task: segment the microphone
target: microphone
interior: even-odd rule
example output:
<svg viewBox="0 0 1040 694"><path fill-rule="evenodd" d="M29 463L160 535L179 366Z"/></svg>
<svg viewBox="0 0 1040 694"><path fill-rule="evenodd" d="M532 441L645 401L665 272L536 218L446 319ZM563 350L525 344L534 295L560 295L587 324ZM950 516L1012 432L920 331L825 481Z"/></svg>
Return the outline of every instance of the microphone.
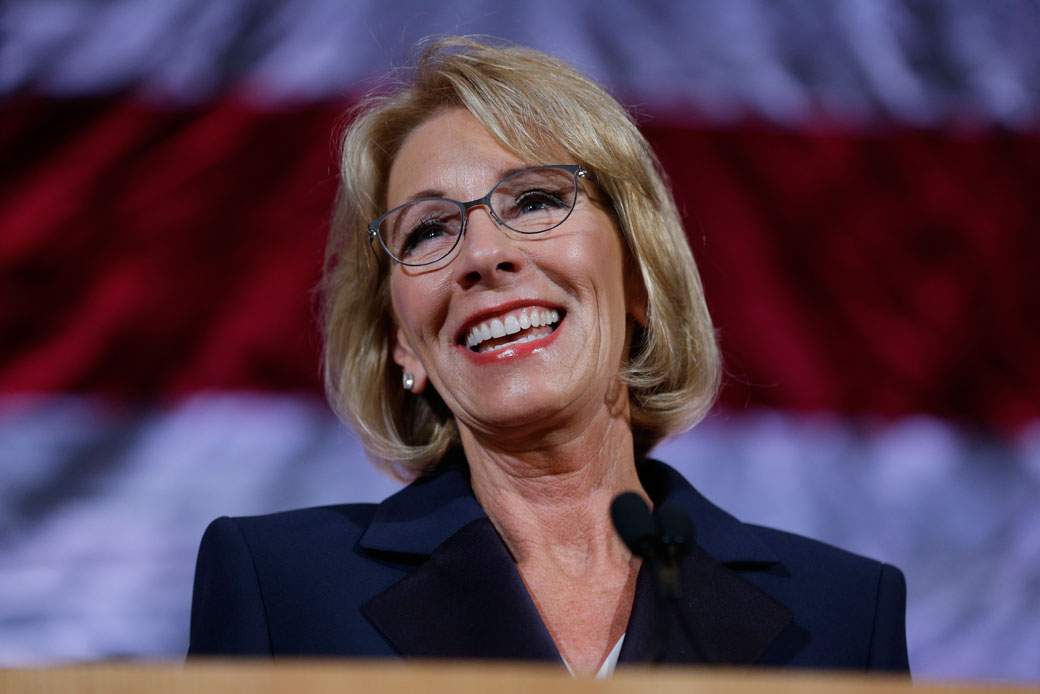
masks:
<svg viewBox="0 0 1040 694"><path fill-rule="evenodd" d="M613 524L620 537L634 555L649 559L653 557L658 538L657 528L648 506L642 497L634 492L624 492L614 499L611 506L611 516Z"/></svg>
<svg viewBox="0 0 1040 694"><path fill-rule="evenodd" d="M685 632L694 649L705 663L718 662L713 652L704 642L696 628L688 623L676 604L681 598L678 560L691 549L695 540L694 528L690 519L681 507L672 503L662 504L653 515L643 497L634 492L623 492L611 504L611 517L617 533L633 554L649 561L654 574L657 591L658 619L651 647L651 662L660 662L672 620L676 619L681 630Z"/></svg>

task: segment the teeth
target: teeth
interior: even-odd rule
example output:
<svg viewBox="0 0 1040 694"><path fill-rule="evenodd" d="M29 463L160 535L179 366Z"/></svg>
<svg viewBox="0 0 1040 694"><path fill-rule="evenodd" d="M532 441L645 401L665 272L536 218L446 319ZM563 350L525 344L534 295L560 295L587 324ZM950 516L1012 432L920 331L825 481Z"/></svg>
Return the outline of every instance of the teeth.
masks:
<svg viewBox="0 0 1040 694"><path fill-rule="evenodd" d="M485 352L490 352L497 351L504 348L538 339L540 339L540 336L528 335L509 342L498 345L489 347Z"/></svg>
<svg viewBox="0 0 1040 694"><path fill-rule="evenodd" d="M523 309L517 313L510 313L501 318L494 318L471 328L465 339L466 347L473 348L487 340L515 334L523 330L556 324L560 319L558 311L550 309L532 308ZM487 351L494 351L503 347L530 341L544 336L526 335L514 341L489 348Z"/></svg>

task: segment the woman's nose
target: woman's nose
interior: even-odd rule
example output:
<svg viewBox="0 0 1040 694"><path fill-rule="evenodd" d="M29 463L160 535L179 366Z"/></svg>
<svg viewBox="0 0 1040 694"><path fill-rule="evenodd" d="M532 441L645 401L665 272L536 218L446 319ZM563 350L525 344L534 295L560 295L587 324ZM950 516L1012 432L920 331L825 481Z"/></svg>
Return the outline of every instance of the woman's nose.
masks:
<svg viewBox="0 0 1040 694"><path fill-rule="evenodd" d="M495 285L520 270L524 263L525 257L519 248L515 239L511 238L486 207L473 207L468 213L464 236L460 242L459 256L454 261L455 279L462 287L467 288L481 283Z"/></svg>

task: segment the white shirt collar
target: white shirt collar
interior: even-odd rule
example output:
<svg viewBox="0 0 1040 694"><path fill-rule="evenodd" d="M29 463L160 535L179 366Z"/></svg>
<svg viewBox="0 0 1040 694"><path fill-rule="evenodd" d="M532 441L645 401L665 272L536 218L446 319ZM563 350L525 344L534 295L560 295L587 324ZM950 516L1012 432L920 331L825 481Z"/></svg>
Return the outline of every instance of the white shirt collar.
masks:
<svg viewBox="0 0 1040 694"><path fill-rule="evenodd" d="M600 667L594 678L597 679L604 679L612 675L616 667L619 657L625 634L622 635L612 649ZM570 665L561 654L561 658L571 675L576 676Z"/></svg>

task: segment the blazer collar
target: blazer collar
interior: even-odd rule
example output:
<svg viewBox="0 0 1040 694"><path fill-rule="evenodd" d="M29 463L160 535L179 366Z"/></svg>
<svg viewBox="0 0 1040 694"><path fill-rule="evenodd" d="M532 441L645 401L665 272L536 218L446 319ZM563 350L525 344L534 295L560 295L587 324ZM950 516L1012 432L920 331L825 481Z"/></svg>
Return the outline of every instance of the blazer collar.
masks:
<svg viewBox="0 0 1040 694"><path fill-rule="evenodd" d="M420 478L380 503L367 529L360 539L360 547L370 551L429 556L443 543L462 528L473 521L487 516L473 494L470 484L468 470L464 461L450 463L436 473Z"/></svg>
<svg viewBox="0 0 1040 694"><path fill-rule="evenodd" d="M465 464L452 464L434 476L421 479L381 503L359 544L368 552L430 557L411 573L364 605L363 612L403 655L419 657L559 659L559 654L503 543L472 493ZM682 560L683 599L678 607L683 623L673 619L663 659L667 662L696 662L699 658L688 628L681 625L693 625L721 663L753 664L793 619L789 610L726 565L738 565L741 570L765 568L778 561L774 553L740 522L706 500L672 468L650 459L639 465L640 481L655 503L672 502L684 507L693 522L698 546ZM645 563L637 580L636 594L620 660L628 662L644 661L652 651L659 616L652 573Z"/></svg>
<svg viewBox="0 0 1040 694"><path fill-rule="evenodd" d="M435 474L421 478L388 498L379 505L369 526L360 541L361 548L372 551L430 556L438 546L467 524L486 515L474 496L470 484L468 471L464 459L456 459ZM648 458L638 465L641 484L655 503L672 502L684 508L694 524L697 544L718 562L725 564L769 564L778 562L777 556L742 523L706 499L669 465Z"/></svg>
<svg viewBox="0 0 1040 694"><path fill-rule="evenodd" d="M767 546L744 524L709 501L702 495L673 468L656 460L648 459L641 463L637 468L641 484L656 505L667 502L677 504L687 512L694 526L696 543L716 561L725 564L773 564L779 561L774 552Z"/></svg>

